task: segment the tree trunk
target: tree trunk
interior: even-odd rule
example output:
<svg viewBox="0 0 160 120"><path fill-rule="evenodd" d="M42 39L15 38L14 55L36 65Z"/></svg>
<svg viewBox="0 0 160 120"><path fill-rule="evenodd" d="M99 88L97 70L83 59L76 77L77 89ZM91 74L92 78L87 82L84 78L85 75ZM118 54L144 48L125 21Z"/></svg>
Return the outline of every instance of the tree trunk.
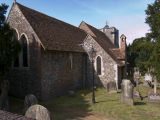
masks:
<svg viewBox="0 0 160 120"><path fill-rule="evenodd" d="M1 84L1 89L0 102L0 110L3 110L8 111L9 109L8 95L9 85L9 81L8 80L4 80Z"/></svg>

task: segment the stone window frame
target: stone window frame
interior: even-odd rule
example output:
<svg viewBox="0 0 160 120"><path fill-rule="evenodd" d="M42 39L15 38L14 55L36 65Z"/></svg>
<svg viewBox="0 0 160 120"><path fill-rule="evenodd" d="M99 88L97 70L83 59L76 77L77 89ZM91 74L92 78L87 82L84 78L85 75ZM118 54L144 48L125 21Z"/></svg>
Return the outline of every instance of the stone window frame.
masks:
<svg viewBox="0 0 160 120"><path fill-rule="evenodd" d="M24 67L23 64L23 54L21 50L20 57L20 67L23 69L28 69L30 65L29 59L30 61L29 57L30 59L30 54L29 50L30 52L29 47L29 39L27 35L25 34L27 33L21 33L20 38L19 36L19 41L22 45L21 41L21 37L24 35L26 39L27 45L27 60L28 64L27 62L28 66L26 67Z"/></svg>
<svg viewBox="0 0 160 120"><path fill-rule="evenodd" d="M18 56L18 60L19 64L18 62L19 66L15 67L17 66L14 66L14 61L13 59L12 66L14 69L19 68L21 67L20 58L20 52ZM17 38L18 36L17 40L19 41L20 34L19 33L17 28L13 28L13 29L17 34Z"/></svg>
<svg viewBox="0 0 160 120"><path fill-rule="evenodd" d="M21 33L21 36L16 28L15 27L14 29L16 32L18 36L18 40L21 45L21 37L24 35L26 39L27 45L27 57L28 61L27 59L28 65L29 66L25 67L23 65L23 61L22 54L22 50L19 54L19 66L17 67L14 66L14 60L12 66L14 69L29 69L30 64L29 57L30 59L30 54L29 50L30 52L29 47L29 40L28 36L24 33Z"/></svg>
<svg viewBox="0 0 160 120"><path fill-rule="evenodd" d="M97 55L95 58L94 65L96 73L97 73L97 58L100 57L101 59L101 74L100 75L96 74L99 76L103 76L104 74L104 68L103 63L104 65L103 60L103 59L101 55Z"/></svg>

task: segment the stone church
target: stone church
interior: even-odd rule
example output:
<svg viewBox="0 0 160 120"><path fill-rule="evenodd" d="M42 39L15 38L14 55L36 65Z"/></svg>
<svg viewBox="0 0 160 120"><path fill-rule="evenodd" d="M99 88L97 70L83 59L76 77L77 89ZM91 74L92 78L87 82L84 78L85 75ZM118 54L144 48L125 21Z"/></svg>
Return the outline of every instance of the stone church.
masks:
<svg viewBox="0 0 160 120"><path fill-rule="evenodd" d="M23 98L26 94L33 94L41 100L48 100L53 98L53 97L62 95L66 93L67 91L72 90L91 87L94 74L94 78L96 86L100 85L104 86L108 90L113 89L118 90L125 70L125 60L126 42L126 38L123 34L120 38L120 42L117 41L119 37L116 36L117 30L113 28L105 27L101 29L96 28L83 21L80 23L79 28L62 21L44 14L15 2L12 6L8 16L7 21L14 30L17 37L22 47L22 50L13 63L12 69L9 74L10 86L10 94L14 96Z"/></svg>

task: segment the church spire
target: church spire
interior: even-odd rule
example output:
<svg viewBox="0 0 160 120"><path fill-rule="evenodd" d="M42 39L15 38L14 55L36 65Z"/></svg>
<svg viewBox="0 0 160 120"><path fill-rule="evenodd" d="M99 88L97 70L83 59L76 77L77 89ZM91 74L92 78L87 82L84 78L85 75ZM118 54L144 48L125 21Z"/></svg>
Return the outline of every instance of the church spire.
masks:
<svg viewBox="0 0 160 120"><path fill-rule="evenodd" d="M14 3L16 3L16 0L14 0Z"/></svg>

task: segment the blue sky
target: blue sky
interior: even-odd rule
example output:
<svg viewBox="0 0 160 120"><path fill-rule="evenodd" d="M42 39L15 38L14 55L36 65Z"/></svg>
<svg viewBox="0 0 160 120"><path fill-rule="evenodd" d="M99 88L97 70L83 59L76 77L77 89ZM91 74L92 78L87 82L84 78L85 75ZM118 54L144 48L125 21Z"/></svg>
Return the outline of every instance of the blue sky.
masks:
<svg viewBox="0 0 160 120"><path fill-rule="evenodd" d="M120 30L120 34L124 33L127 37L127 43L131 43L135 38L141 37L145 35L145 33L149 32L149 28L147 24L145 24L145 17L146 17L145 13L145 9L146 9L148 4L150 4L154 2L154 0L17 0L17 3L18 2L33 9L37 10L51 16L69 23L73 25L78 26L82 20L92 25L97 28L101 28L105 26L107 20L109 26L113 26ZM11 6L14 0L0 0L0 3L5 3L10 6Z"/></svg>

